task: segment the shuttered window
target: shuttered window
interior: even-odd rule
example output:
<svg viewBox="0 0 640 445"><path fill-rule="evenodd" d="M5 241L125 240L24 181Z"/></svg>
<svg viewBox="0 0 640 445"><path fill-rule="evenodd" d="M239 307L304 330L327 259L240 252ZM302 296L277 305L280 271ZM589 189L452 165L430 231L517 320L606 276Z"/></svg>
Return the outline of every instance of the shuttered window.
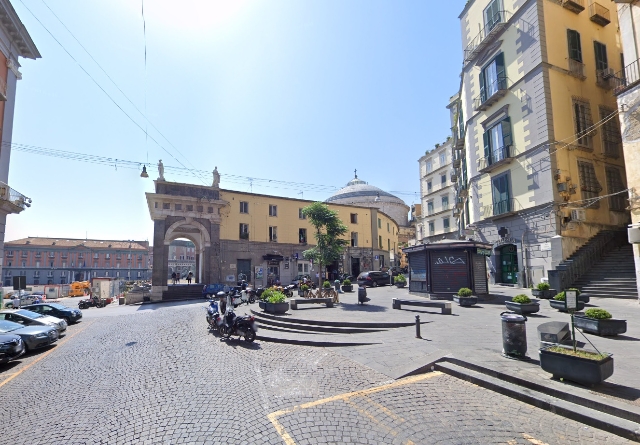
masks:
<svg viewBox="0 0 640 445"><path fill-rule="evenodd" d="M597 179L594 166L592 163L584 161L578 161L578 167L581 191L583 200L587 200L584 205L590 208L600 208L599 200L594 200L602 190L602 188Z"/></svg>
<svg viewBox="0 0 640 445"><path fill-rule="evenodd" d="M573 30L567 30L568 43L569 57L570 59L581 63L583 62L581 46L580 35L577 31Z"/></svg>
<svg viewBox="0 0 640 445"><path fill-rule="evenodd" d="M590 149L592 148L592 137L595 131L592 129L593 123L590 109L590 105L588 101L573 98L573 106L575 130L577 139L576 141L576 145Z"/></svg>
<svg viewBox="0 0 640 445"><path fill-rule="evenodd" d="M606 45L596 41L594 41L594 48L596 65L596 69L600 71L601 70L608 70L608 62L606 49Z"/></svg>
<svg viewBox="0 0 640 445"><path fill-rule="evenodd" d="M615 158L619 157L622 143L619 121L617 117L613 115L617 112L616 111L603 107L599 108L601 122L603 120L602 131L602 144L603 154L606 156Z"/></svg>
<svg viewBox="0 0 640 445"><path fill-rule="evenodd" d="M607 193L612 194L623 191L624 189L619 169L612 167L606 167L605 169L607 186ZM625 211L627 204L627 193L620 193L609 197L609 209L613 211Z"/></svg>

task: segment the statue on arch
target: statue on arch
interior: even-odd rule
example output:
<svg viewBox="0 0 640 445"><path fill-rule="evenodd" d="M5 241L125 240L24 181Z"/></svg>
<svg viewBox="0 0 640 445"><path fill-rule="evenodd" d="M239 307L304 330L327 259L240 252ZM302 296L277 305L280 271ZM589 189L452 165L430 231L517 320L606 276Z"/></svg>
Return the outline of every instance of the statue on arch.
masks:
<svg viewBox="0 0 640 445"><path fill-rule="evenodd" d="M218 188L219 187L220 179L220 175L217 169L217 166L216 166L213 171L213 180L212 187Z"/></svg>
<svg viewBox="0 0 640 445"><path fill-rule="evenodd" d="M158 169L159 175L158 180L163 181L165 181L164 174L164 168L161 158L158 163Z"/></svg>

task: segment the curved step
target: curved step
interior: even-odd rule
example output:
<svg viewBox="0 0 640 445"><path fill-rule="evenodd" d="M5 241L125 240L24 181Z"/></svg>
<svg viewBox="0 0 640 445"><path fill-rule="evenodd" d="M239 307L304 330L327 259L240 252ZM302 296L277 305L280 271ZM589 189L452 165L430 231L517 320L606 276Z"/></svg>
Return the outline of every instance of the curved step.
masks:
<svg viewBox="0 0 640 445"><path fill-rule="evenodd" d="M295 329L301 331L321 332L328 333L357 334L361 333L378 332L384 331L386 329L365 329L345 327L336 327L317 325L310 325L305 322L296 323L291 320L276 320L269 318L263 317L254 313L257 321L264 325L269 325L284 328Z"/></svg>
<svg viewBox="0 0 640 445"><path fill-rule="evenodd" d="M317 326L325 326L359 328L368 329L366 328L375 329L388 329L412 326L415 326L415 322L406 322L386 323L382 322L378 323L339 322L334 321L308 320L285 317L269 314L251 309L252 314L260 318L275 320L296 324L303 324Z"/></svg>
<svg viewBox="0 0 640 445"><path fill-rule="evenodd" d="M306 340L282 338L272 337L260 335L257 335L255 339L267 342L279 343L297 345L305 346L322 347L338 347L359 346L374 345L380 343L355 342L325 341L320 341Z"/></svg>

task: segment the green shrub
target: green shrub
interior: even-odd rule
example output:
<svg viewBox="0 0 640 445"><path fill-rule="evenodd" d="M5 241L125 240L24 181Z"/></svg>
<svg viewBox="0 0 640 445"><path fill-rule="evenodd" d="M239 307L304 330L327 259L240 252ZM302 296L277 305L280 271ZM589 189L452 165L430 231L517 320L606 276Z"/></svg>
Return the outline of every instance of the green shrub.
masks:
<svg viewBox="0 0 640 445"><path fill-rule="evenodd" d="M565 292L563 291L557 294L557 295L553 297L554 300L561 301L566 301Z"/></svg>
<svg viewBox="0 0 640 445"><path fill-rule="evenodd" d="M286 299L285 295L281 292L277 291L273 291L269 296L267 299L268 304L269 303L281 303L285 302Z"/></svg>
<svg viewBox="0 0 640 445"><path fill-rule="evenodd" d="M269 288L264 290L260 297L262 301L268 301L268 300L276 291L273 289Z"/></svg>
<svg viewBox="0 0 640 445"><path fill-rule="evenodd" d="M326 279L323 283L323 288L328 289L326 288L331 288L331 283L327 280Z"/></svg>
<svg viewBox="0 0 640 445"><path fill-rule="evenodd" d="M394 283L405 283L407 282L406 277L402 274L400 274L395 277L394 278Z"/></svg>
<svg viewBox="0 0 640 445"><path fill-rule="evenodd" d="M346 286L347 286L351 285L351 281L349 279L345 279L342 284Z"/></svg>
<svg viewBox="0 0 640 445"><path fill-rule="evenodd" d="M512 298L512 301L516 303L522 304L526 304L531 303L531 300L527 295L523 294L519 294Z"/></svg>
<svg viewBox="0 0 640 445"><path fill-rule="evenodd" d="M550 289L550 285L548 283L544 282L537 284L537 290L542 291L546 291Z"/></svg>
<svg viewBox="0 0 640 445"><path fill-rule="evenodd" d="M305 284L304 284L300 286L300 288L302 291L306 291L309 290L309 286Z"/></svg>
<svg viewBox="0 0 640 445"><path fill-rule="evenodd" d="M612 318L612 315L607 311L603 309L597 308L590 308L585 311L585 316L586 316L593 319L608 319Z"/></svg>
<svg viewBox="0 0 640 445"><path fill-rule="evenodd" d="M472 296L473 293L471 289L463 287L462 289L461 287L457 293L458 296L463 297L468 297Z"/></svg>

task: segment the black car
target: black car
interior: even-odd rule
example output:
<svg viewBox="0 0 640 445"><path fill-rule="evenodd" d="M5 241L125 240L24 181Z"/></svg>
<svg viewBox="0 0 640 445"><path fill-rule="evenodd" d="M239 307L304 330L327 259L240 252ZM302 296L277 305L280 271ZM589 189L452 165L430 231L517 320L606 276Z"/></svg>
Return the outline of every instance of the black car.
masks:
<svg viewBox="0 0 640 445"><path fill-rule="evenodd" d="M12 334L0 334L0 363L6 363L19 357L25 352L25 347L23 342L20 336Z"/></svg>
<svg viewBox="0 0 640 445"><path fill-rule="evenodd" d="M42 304L35 304L21 307L24 309L41 314L47 315L66 320L67 324L73 324L78 322L82 317L82 312L77 309L67 307L57 303L44 303Z"/></svg>
<svg viewBox="0 0 640 445"><path fill-rule="evenodd" d="M390 275L386 272L372 271L367 272L362 272L357 278L357 285L365 287L367 286L376 287L379 285L385 286L384 285L390 284Z"/></svg>

